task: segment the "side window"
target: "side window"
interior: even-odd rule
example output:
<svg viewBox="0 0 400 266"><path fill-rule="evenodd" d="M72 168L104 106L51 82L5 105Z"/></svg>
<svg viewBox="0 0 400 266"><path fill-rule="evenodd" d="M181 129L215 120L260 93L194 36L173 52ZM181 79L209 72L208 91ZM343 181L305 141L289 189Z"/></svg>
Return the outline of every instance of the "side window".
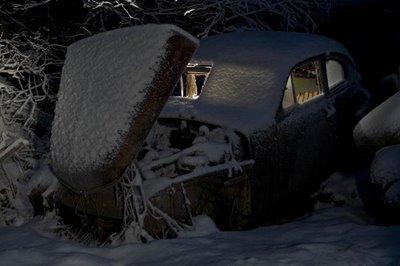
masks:
<svg viewBox="0 0 400 266"><path fill-rule="evenodd" d="M327 79L329 89L333 88L337 85L341 83L346 80L345 71L343 66L337 61L332 59L328 59L326 63L326 67Z"/></svg>
<svg viewBox="0 0 400 266"><path fill-rule="evenodd" d="M292 84L292 79L290 75L287 81L284 93L284 95L282 103L282 108L286 109L287 108L295 104L296 103Z"/></svg>
<svg viewBox="0 0 400 266"><path fill-rule="evenodd" d="M282 108L286 109L287 108L294 104L302 104L306 102L323 94L323 88L321 84L321 72L320 65L319 61L313 61L301 65L293 69L290 74L288 78L286 86L282 103Z"/></svg>
<svg viewBox="0 0 400 266"><path fill-rule="evenodd" d="M197 98L200 94L203 87L211 70L212 65L193 65L189 64L180 79L180 80L174 90L172 95L175 96L185 97L192 98Z"/></svg>

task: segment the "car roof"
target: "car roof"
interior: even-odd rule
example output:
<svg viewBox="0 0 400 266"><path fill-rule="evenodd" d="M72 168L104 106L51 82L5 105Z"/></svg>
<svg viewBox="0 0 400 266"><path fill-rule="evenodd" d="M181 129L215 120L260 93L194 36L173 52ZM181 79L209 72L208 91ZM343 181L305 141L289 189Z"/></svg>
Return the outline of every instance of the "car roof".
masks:
<svg viewBox="0 0 400 266"><path fill-rule="evenodd" d="M309 58L330 52L341 53L352 59L344 46L334 40L321 36L313 34L290 32L238 32L218 35L205 38L200 41L200 46L191 60L193 64L212 64L212 69L199 97L195 99L171 96L160 117L180 117L186 119L191 119L232 128L246 134L268 127L274 123L276 114L280 105L288 75L292 68L297 64Z"/></svg>

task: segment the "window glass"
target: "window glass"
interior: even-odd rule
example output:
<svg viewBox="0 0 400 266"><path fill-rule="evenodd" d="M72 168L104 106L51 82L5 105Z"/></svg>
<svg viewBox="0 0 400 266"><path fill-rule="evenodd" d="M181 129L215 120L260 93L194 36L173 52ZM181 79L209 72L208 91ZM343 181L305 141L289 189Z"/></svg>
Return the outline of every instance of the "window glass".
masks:
<svg viewBox="0 0 400 266"><path fill-rule="evenodd" d="M321 85L320 78L321 73L318 61L314 61L302 65L293 69L287 81L283 99L281 107L285 109L296 103L301 104L318 96L323 94L323 89Z"/></svg>
<svg viewBox="0 0 400 266"><path fill-rule="evenodd" d="M320 72L319 67L317 62L311 62L298 67L292 71L292 76L294 89L297 103L301 104L319 95L323 94L323 91L320 85Z"/></svg>
<svg viewBox="0 0 400 266"><path fill-rule="evenodd" d="M285 109L295 104L294 91L293 93L292 80L290 75L287 81L284 93L284 97L282 103L282 107Z"/></svg>
<svg viewBox="0 0 400 266"><path fill-rule="evenodd" d="M209 74L211 70L211 65L193 65L189 64L180 79L180 80L174 90L172 96L178 96L192 98L196 98L200 95Z"/></svg>
<svg viewBox="0 0 400 266"><path fill-rule="evenodd" d="M345 80L345 74L343 66L338 62L335 60L327 60L326 65L327 77L328 85L329 89L333 88L333 87L342 82Z"/></svg>

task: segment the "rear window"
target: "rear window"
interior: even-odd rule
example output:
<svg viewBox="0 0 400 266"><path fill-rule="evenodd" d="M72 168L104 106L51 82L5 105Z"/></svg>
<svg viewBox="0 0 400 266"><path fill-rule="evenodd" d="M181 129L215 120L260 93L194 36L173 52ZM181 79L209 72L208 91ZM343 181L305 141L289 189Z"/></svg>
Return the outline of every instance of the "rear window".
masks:
<svg viewBox="0 0 400 266"><path fill-rule="evenodd" d="M328 59L326 63L326 69L328 85L329 89L333 88L339 84L345 81L346 77L345 76L345 71L343 66L337 61L332 59Z"/></svg>
<svg viewBox="0 0 400 266"><path fill-rule="evenodd" d="M173 96L177 96L191 98L197 98L201 93L205 83L206 83L207 79L212 67L211 65L201 65L189 64L180 79L172 94Z"/></svg>

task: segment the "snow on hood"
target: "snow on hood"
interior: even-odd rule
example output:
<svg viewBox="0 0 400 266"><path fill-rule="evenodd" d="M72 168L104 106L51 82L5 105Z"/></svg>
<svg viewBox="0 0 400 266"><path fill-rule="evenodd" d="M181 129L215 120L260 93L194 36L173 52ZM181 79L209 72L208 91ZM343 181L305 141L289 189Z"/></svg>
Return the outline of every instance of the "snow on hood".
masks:
<svg viewBox="0 0 400 266"><path fill-rule="evenodd" d="M208 37L201 40L200 45L191 62L202 64L212 64L211 72L199 98L193 99L171 96L160 117L180 117L186 119L192 119L233 128L247 134L257 130L266 128L272 124L282 99L285 86L290 70L297 64L311 57L330 52L335 52L344 54L351 58L347 50L340 43L325 37L312 34L288 32L238 32Z"/></svg>
<svg viewBox="0 0 400 266"><path fill-rule="evenodd" d="M73 184L76 188L89 186L87 178L80 178L91 171L106 167L109 162L114 160L129 130L132 126L132 122L143 107L142 103L148 96L148 89L161 65L166 52L168 39L175 35L184 36L197 45L198 40L174 25L144 25L143 26L131 27L104 32L77 42L69 46L63 71L53 125L52 133L51 154L54 168L58 176L65 184ZM58 173L64 173L63 177Z"/></svg>

